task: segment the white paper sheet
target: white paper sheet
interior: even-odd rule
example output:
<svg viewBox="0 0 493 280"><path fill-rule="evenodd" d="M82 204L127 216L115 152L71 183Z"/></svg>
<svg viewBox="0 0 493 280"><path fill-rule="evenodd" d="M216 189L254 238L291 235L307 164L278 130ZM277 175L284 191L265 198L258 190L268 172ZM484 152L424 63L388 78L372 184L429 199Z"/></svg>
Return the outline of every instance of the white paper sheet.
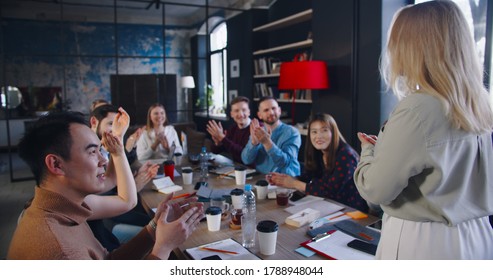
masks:
<svg viewBox="0 0 493 280"><path fill-rule="evenodd" d="M289 204L292 205L299 205L308 203L312 203L316 201L324 200L324 198L322 197L314 196L310 195L306 195L306 196L297 201L293 201L289 200Z"/></svg>
<svg viewBox="0 0 493 280"><path fill-rule="evenodd" d="M184 250L194 259L199 260L209 256L218 255L221 259L226 260L257 260L261 259L243 247L242 245L230 238L192 248ZM231 254L218 252L214 252L200 249L201 247L205 247L235 252L239 254Z"/></svg>
<svg viewBox="0 0 493 280"><path fill-rule="evenodd" d="M341 210L345 208L344 207L328 201L322 200L318 200L311 203L298 205L285 208L284 210L292 214L299 212L308 207L316 210L320 211L320 216L326 216L330 214Z"/></svg>
<svg viewBox="0 0 493 280"><path fill-rule="evenodd" d="M311 242L307 244L307 246L334 258L340 260L371 260L375 259L375 256L371 255L349 247L346 245L351 241L355 239L355 238L340 231L335 231L327 238L318 242Z"/></svg>

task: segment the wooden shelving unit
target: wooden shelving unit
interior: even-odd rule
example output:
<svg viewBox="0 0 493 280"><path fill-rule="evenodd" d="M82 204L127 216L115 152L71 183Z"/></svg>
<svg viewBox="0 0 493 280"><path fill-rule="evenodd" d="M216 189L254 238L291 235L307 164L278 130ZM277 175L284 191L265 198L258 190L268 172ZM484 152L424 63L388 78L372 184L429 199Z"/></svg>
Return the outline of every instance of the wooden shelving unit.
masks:
<svg viewBox="0 0 493 280"><path fill-rule="evenodd" d="M253 53L253 55L261 55L279 51L303 48L312 46L313 42L313 40L311 39L307 39L307 40L279 46L267 49L258 50Z"/></svg>
<svg viewBox="0 0 493 280"><path fill-rule="evenodd" d="M280 73L272 73L272 74L256 75L253 76L254 79L271 78L275 78L280 76Z"/></svg>
<svg viewBox="0 0 493 280"><path fill-rule="evenodd" d="M284 109L291 107L294 100L294 106L300 106L300 111L304 112L298 116L298 121L309 118L308 112L312 106L311 94L305 98L305 94L296 95L297 99L286 99L283 92L277 91L277 83L281 73L268 73L271 68L270 59L274 58L278 59L278 63L282 63L283 61L287 61L292 52L304 51L311 48L313 44L313 40L309 35L311 31L311 24L307 23L312 19L313 12L311 8L303 11L299 12L254 28L253 27L254 37L256 32L258 37L275 38L280 32L284 32L287 27L296 27L292 30L297 30L295 36L290 37L291 40L280 40L280 45L276 45L274 40L269 45L265 44L253 52L255 71L253 74L254 82L254 87L253 101L258 101L263 96L270 95L274 96ZM261 69L268 69L268 71L258 71L260 63L268 64ZM307 136L306 130L300 130L301 134ZM304 37L299 35L305 35L307 39L300 41L299 40ZM289 116L290 125L294 116ZM304 27L299 29L296 25L300 25ZM291 109L285 111L290 113ZM265 59L267 63L263 62Z"/></svg>
<svg viewBox="0 0 493 280"><path fill-rule="evenodd" d="M309 20L312 18L312 9L310 9L284 18L255 28L252 30L255 32L268 31L272 31L283 28Z"/></svg>
<svg viewBox="0 0 493 280"><path fill-rule="evenodd" d="M295 103L312 103L312 100L302 99L295 99ZM277 102L280 103L291 103L292 101L292 99L277 99ZM259 99L261 98L255 98L252 100L257 101L261 100Z"/></svg>

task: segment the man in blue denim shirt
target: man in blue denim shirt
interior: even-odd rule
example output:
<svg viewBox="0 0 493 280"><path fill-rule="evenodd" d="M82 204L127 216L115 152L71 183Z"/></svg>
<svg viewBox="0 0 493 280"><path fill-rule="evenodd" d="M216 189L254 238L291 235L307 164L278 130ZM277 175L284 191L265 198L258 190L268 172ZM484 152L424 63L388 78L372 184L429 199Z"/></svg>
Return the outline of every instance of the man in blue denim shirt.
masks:
<svg viewBox="0 0 493 280"><path fill-rule="evenodd" d="M253 119L250 125L250 138L241 155L243 163L249 165L254 163L258 171L266 174L273 171L286 174L297 177L300 173L300 165L297 159L301 142L300 132L295 128L280 121L281 109L276 101L273 97L267 96L260 99L259 104L258 117L263 121L265 126L261 127L257 119Z"/></svg>

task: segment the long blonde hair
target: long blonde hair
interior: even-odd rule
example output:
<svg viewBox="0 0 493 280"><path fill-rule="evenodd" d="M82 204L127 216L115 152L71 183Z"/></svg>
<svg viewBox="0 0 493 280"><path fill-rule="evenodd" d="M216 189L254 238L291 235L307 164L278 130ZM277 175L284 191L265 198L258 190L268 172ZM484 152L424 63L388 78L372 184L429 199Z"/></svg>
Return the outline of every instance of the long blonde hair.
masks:
<svg viewBox="0 0 493 280"><path fill-rule="evenodd" d="M486 89L483 84L483 73L478 54L475 50L475 44L464 16L457 5L450 1L431 1L402 8L394 17L392 26L389 33L386 52L382 58L381 69L382 75L388 86L394 90L394 94L401 98L411 93L420 92L429 94L438 98L442 102L448 117L454 127L462 130L479 133L493 130L493 114Z"/></svg>
<svg viewBox="0 0 493 280"><path fill-rule="evenodd" d="M151 105L148 110L147 117L146 129L149 134L153 129L154 127L152 120L151 119L151 112L154 108L159 107L161 107L164 111L165 118L165 122L163 124L164 127L168 125L169 123L167 116L166 111L163 105L159 103L155 103Z"/></svg>

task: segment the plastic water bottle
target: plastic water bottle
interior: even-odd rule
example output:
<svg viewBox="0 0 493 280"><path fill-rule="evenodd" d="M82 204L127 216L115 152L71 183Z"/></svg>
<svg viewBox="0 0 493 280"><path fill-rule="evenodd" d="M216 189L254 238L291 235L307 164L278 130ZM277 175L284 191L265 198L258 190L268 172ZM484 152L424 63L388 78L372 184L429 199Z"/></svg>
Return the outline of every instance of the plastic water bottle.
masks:
<svg viewBox="0 0 493 280"><path fill-rule="evenodd" d="M242 231L242 245L246 248L252 248L255 244L256 217L256 201L254 193L252 191L252 187L250 184L246 184L244 188L243 201L243 207L242 212L243 214L241 223Z"/></svg>
<svg viewBox="0 0 493 280"><path fill-rule="evenodd" d="M176 145L174 141L173 141L171 146L170 146L168 159L172 159L175 153L176 147Z"/></svg>
<svg viewBox="0 0 493 280"><path fill-rule="evenodd" d="M199 156L200 164L200 181L203 182L207 182L208 178L208 157L206 147L202 147L201 152Z"/></svg>

